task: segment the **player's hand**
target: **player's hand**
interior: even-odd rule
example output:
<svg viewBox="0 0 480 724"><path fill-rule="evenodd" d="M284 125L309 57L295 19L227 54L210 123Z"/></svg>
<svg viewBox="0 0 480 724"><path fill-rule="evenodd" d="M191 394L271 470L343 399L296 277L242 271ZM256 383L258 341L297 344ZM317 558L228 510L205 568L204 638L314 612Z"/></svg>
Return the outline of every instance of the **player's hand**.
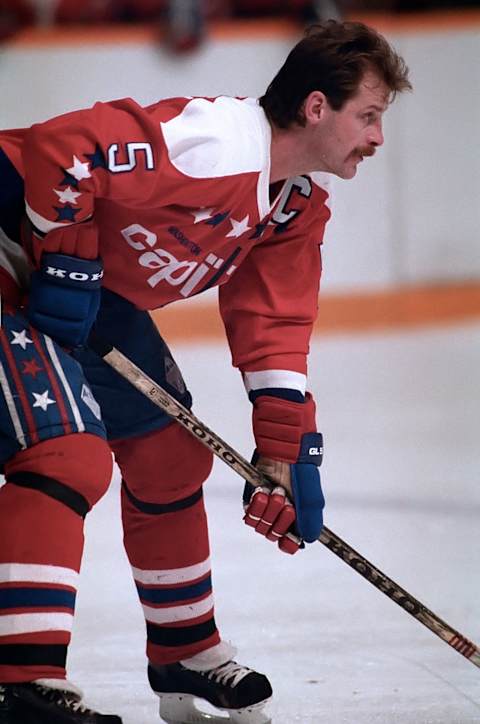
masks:
<svg viewBox="0 0 480 724"><path fill-rule="evenodd" d="M285 488L278 486L265 486L255 487L247 482L244 489L244 520L245 524L254 528L256 532L264 536L268 540L277 543L280 550L286 553L295 554L303 545L301 538L292 531L296 519L296 515L294 507L287 495Z"/></svg>
<svg viewBox="0 0 480 724"><path fill-rule="evenodd" d="M318 467L321 463L323 451L322 435L315 431L315 404L308 393L304 403L296 402L263 394L254 401L253 428L257 446L253 460L254 464L276 485L255 488L247 482L244 492L245 523L270 540L277 542L280 550L292 554L303 546L303 541L312 542L318 539L323 526L323 509L325 504Z"/></svg>
<svg viewBox="0 0 480 724"><path fill-rule="evenodd" d="M98 230L95 221L91 220L77 224L66 224L50 231L44 236L40 237L35 233L31 224L27 223L23 230L24 244L34 265L40 268L42 256L46 254L60 254L92 261L96 260L99 254Z"/></svg>

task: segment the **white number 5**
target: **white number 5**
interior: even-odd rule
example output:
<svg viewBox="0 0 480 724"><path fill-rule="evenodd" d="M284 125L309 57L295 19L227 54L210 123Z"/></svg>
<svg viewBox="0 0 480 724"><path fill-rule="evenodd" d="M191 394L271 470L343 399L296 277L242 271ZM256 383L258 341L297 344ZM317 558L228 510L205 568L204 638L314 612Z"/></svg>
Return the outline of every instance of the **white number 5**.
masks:
<svg viewBox="0 0 480 724"><path fill-rule="evenodd" d="M128 142L126 145L126 153L128 161L124 163L118 163L116 158L119 147L117 143L111 144L108 149L108 167L111 172L116 173L133 171L137 164L137 154L142 153L146 169L150 170L154 169L153 149L149 143L139 142Z"/></svg>

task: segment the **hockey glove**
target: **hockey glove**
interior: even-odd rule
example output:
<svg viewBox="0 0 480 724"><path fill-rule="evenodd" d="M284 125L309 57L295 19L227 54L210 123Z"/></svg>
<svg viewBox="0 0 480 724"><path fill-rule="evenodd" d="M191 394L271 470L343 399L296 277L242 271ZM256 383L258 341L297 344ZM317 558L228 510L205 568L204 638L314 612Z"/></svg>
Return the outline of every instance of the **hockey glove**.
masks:
<svg viewBox="0 0 480 724"><path fill-rule="evenodd" d="M277 541L281 551L293 554L303 545L302 541L314 542L322 531L324 500L318 468L321 464L323 449L322 435L316 431L315 418L315 405L312 398L308 393L304 402L295 402L266 393L254 399L253 428L256 444L253 460L256 467L279 485L272 487L254 487L246 482L244 494L245 523L270 540Z"/></svg>
<svg viewBox="0 0 480 724"><path fill-rule="evenodd" d="M37 329L64 346L72 348L85 344L97 314L100 302L101 281L103 274L101 259L89 260L58 253L43 253L40 262L40 268L32 273L27 312L28 321Z"/></svg>

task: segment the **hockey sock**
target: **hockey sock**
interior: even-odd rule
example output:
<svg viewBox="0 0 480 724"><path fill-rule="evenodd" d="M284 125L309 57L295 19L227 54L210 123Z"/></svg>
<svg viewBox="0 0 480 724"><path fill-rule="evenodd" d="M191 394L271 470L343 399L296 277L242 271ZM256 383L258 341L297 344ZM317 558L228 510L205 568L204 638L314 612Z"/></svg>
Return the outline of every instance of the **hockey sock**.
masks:
<svg viewBox="0 0 480 724"><path fill-rule="evenodd" d="M81 433L47 440L20 452L5 467L6 483L0 490L0 682L30 681L41 678L64 678L67 649L70 640L78 578L83 547L83 527L85 514L107 488L111 477L111 454L106 443L94 435Z"/></svg>
<svg viewBox="0 0 480 724"><path fill-rule="evenodd" d="M113 447L123 475L122 503L125 544L147 625L147 652L150 662L159 665L179 661L218 644L220 640L214 617L207 522L201 485L210 472L212 461L210 453L177 424L171 424L167 428L148 435L115 443Z"/></svg>

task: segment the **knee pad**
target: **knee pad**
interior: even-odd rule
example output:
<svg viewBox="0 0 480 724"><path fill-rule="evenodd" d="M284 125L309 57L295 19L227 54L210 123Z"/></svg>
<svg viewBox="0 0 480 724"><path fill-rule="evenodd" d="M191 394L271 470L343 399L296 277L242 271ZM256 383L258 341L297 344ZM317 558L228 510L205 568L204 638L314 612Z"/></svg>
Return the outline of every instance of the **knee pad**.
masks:
<svg viewBox="0 0 480 724"><path fill-rule="evenodd" d="M112 475L113 464L111 451L106 441L95 435L87 433L79 433L46 440L19 452L5 465L5 475L6 481L23 487L35 489L59 500L83 517L97 501L101 498L108 488Z"/></svg>
<svg viewBox="0 0 480 724"><path fill-rule="evenodd" d="M130 492L141 500L156 503L168 503L188 496L199 490L211 471L213 460L212 453L186 430L174 421L164 428L145 435L112 442L111 446L125 482Z"/></svg>

